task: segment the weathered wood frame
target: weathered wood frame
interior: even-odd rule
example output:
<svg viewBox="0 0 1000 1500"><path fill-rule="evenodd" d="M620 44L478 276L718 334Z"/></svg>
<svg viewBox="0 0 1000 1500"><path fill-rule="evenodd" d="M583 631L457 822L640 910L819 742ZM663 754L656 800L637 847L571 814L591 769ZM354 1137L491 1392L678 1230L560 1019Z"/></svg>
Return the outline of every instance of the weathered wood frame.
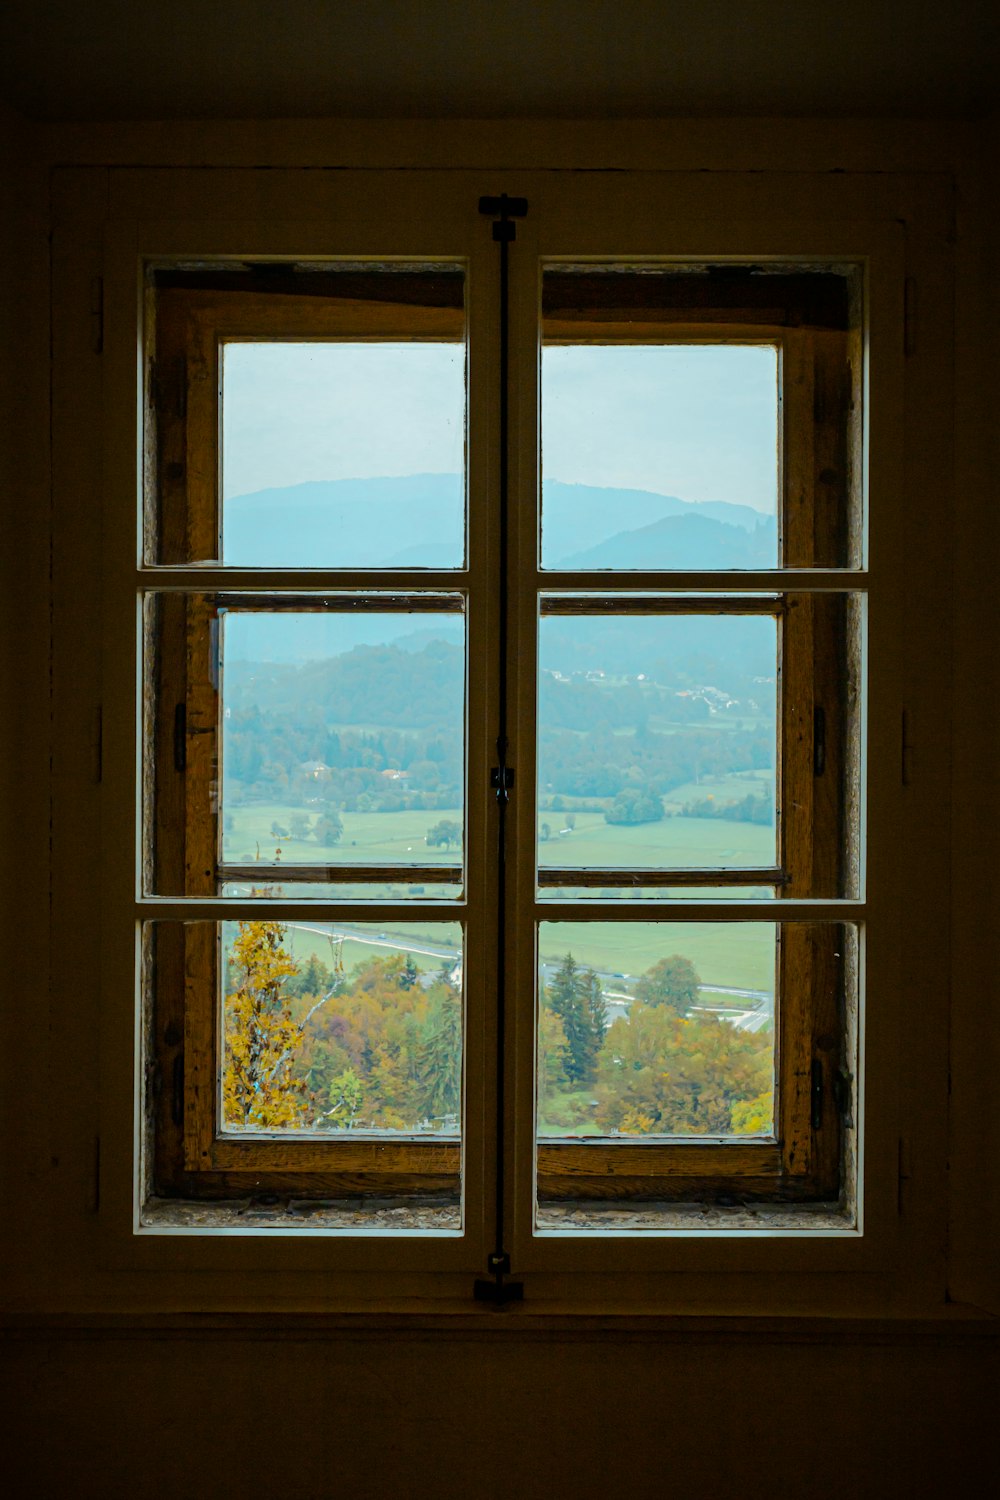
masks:
<svg viewBox="0 0 1000 1500"><path fill-rule="evenodd" d="M774 1142L541 1142L535 1157L540 1198L835 1200L840 1186L840 1123L830 1104L842 1054L842 1004L835 960L838 925L798 921L782 928L778 977L777 1116ZM800 586L774 594L703 597L709 590L750 583L738 574L675 580L669 575L573 575L540 573L532 581L558 609L776 614L780 623L780 852L774 871L592 871L577 884L670 886L769 883L788 901L843 896L847 839L844 599ZM195 923L159 932L156 947L157 1062L155 1175L159 1191L222 1197L248 1192L305 1195L454 1190L458 1182L459 1146L418 1140L236 1139L216 1131L218 1060L216 1012L217 938L214 923ZM783 280L820 288L822 277L768 277L766 308L739 299L759 284L740 276L708 279L717 299L685 300L706 278L668 277L676 308L611 307L546 322L546 337L568 342L774 342L782 353L781 571L848 566L857 529L849 523L857 486L847 417L858 403L859 364L846 357L857 330L833 327L823 298L817 327L803 324L809 306L775 297ZM157 331L148 391L157 411L145 468L159 498L158 519L146 532L146 554L167 567L213 564L219 553L217 353L221 339L350 337L454 337L455 311L323 298L320 278L301 296L290 272L280 293L273 276L248 291L216 274L212 287L161 286L149 322ZM157 794L147 805L147 847L173 851L147 862L145 873L159 893L202 898L218 895L217 830L207 811L217 749L218 703L212 687L211 595L159 594L158 664L146 701L157 705L147 735ZM171 794L156 768L170 762L171 702L184 681L186 774ZM827 1104L821 1128L811 1123L815 1062L823 1069ZM825 781L814 776L816 709L826 718ZM336 575L336 588L379 588L386 581L369 571ZM345 880L400 879L399 871L347 866ZM445 906L399 908L396 918L454 915ZM429 590L454 586L455 574L423 574L418 582ZM625 914L587 900L589 920L619 920ZM666 918L667 909L630 904L627 915ZM634 592L666 581L675 597ZM163 1086L181 1067L183 1108L177 1109L178 1088ZM531 921L552 919L554 907L541 902ZM772 905L756 919L773 922L781 915ZM520 792L526 802L522 750Z"/></svg>
<svg viewBox="0 0 1000 1500"><path fill-rule="evenodd" d="M236 873L219 862L218 797L212 794L220 763L218 611L228 603L258 609L374 607L396 611L441 607L467 615L471 590L468 569L440 573L363 570L350 581L343 570L320 570L336 581L336 597L302 591L300 570L289 570L279 592L194 592L195 568L215 564L216 583L231 579L234 571L221 567L221 508L219 496L220 348L226 340L465 340L465 306L454 298L456 270L436 301L432 274L422 272L416 298L413 279L367 268L303 274L280 262L260 270L213 268L196 278L168 271L153 280L147 297L148 419L146 423L144 550L151 563L177 570L190 587L155 590L143 602L145 717L142 885L153 896L215 899ZM457 1201L461 1183L462 1144L391 1133L345 1140L305 1132L239 1135L219 1129L221 952L216 921L159 922L147 929L143 960L153 1054L146 1108L153 1118L153 1189L160 1195L229 1199L249 1194L298 1198L442 1194ZM369 920L459 920L467 932L470 915L464 891L456 901L359 908ZM353 866L336 871L347 882L420 881L431 869ZM332 899L311 904L315 916L348 908ZM433 874L462 880L462 867L445 866ZM467 709L482 715L481 691Z"/></svg>
<svg viewBox="0 0 1000 1500"><path fill-rule="evenodd" d="M545 887L730 887L769 883L782 901L742 915L777 923L775 1113L773 1140L538 1140L535 1153L536 1201L825 1201L840 1199L843 1119L837 1104L847 1053L844 986L846 929L834 922L787 921L792 903L855 895L857 702L859 695L858 610L847 594L796 588L821 571L857 566L861 555L860 494L861 335L858 294L848 275L776 268L763 276L726 265L652 277L644 270L545 266L540 294L544 343L769 343L779 350L780 403L778 512L780 553L768 596L737 594L744 581L740 574L659 575L660 595L648 593L657 577L632 571L569 574L539 571L540 512L520 535L525 555L534 550L536 576L521 589L520 628L530 640L541 614L773 613L778 619L779 715L777 757L778 856L775 870L532 870L534 924L568 912L568 902L545 903ZM577 921L669 920L671 911L650 901L620 905L589 897ZM520 758L529 746L534 790L533 737L526 735ZM521 840L535 837L522 818Z"/></svg>

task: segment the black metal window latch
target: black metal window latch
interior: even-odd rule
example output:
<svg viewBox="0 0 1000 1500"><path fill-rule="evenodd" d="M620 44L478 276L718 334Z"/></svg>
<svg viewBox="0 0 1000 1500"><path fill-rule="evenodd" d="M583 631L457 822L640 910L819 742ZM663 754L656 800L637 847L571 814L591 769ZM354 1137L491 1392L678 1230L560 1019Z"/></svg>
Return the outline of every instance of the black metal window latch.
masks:
<svg viewBox="0 0 1000 1500"><path fill-rule="evenodd" d="M498 242L515 240L516 236L516 226L511 220L520 217L525 217L528 209L527 199L522 197L513 197L504 193L497 196L482 196L479 201L479 212L485 216L494 217L498 220L492 226L493 239Z"/></svg>
<svg viewBox="0 0 1000 1500"><path fill-rule="evenodd" d="M509 793L514 784L514 769L505 765L491 767L490 775L490 788L496 792L498 802L507 803L509 799Z"/></svg>

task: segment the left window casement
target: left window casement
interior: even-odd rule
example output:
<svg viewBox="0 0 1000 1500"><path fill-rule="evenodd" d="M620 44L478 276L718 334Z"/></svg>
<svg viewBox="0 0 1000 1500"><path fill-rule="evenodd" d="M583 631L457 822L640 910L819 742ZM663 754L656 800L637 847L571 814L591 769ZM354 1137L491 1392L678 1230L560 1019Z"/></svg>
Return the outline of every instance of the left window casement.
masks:
<svg viewBox="0 0 1000 1500"><path fill-rule="evenodd" d="M159 576L140 598L143 713L141 882L144 896L169 901L172 914L144 923L141 950L146 1032L146 1195L156 1198L409 1201L418 1227L460 1229L469 961L482 946L467 868L479 813L467 766L470 715L482 715L485 685L468 683L469 642L483 606L469 558L466 494L466 329L464 268L459 262L298 269L287 266L226 266L194 277L167 269L149 273L144 556ZM291 682L302 704L289 712Z"/></svg>

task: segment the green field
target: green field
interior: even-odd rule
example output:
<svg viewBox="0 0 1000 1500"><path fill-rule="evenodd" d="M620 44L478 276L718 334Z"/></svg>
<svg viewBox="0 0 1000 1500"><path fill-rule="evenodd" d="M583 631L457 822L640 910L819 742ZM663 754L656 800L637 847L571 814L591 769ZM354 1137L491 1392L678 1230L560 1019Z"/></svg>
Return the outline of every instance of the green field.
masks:
<svg viewBox="0 0 1000 1500"><path fill-rule="evenodd" d="M570 951L579 964L636 978L661 958L677 953L690 959L704 984L770 991L774 982L774 927L770 924L678 922L663 923L541 923L538 947L542 961L557 961Z"/></svg>
<svg viewBox="0 0 1000 1500"><path fill-rule="evenodd" d="M245 863L257 860L274 861L276 845L280 844L284 863L329 865L340 862L348 863L455 864L460 858L460 850L426 846L425 835L440 820L461 821L461 811L342 812L343 833L338 844L331 846L320 845L313 838L299 839L291 837L276 840L270 829L273 821L288 829L293 816L307 813L313 823L317 815L309 810L276 803L263 803L226 810L233 822L224 839L224 858L231 863Z"/></svg>
<svg viewBox="0 0 1000 1500"><path fill-rule="evenodd" d="M636 977L665 955L679 952L691 959L704 983L769 990L774 978L774 933L771 925L671 923L668 931L649 923L578 922L541 924L540 949L543 961L559 960L570 950L581 965ZM763 825L671 816L660 822L628 827L606 823L601 812L573 812L574 829L560 835L568 813L545 811L538 820L549 824L551 837L539 847L540 864L582 867L675 864L679 866L768 865L775 861L774 830ZM461 852L426 846L426 831L441 819L460 820L459 810L432 812L342 813L343 834L339 844L326 848L309 839L280 839L284 864L391 863L445 864L458 862ZM274 861L276 841L270 830L273 821L287 828L298 809L275 803L232 809L232 826L225 840L225 858L231 862ZM697 798L714 797L723 802L738 799L768 782L768 772L736 775L677 788L664 799L669 811ZM408 952L411 944L458 945L455 923L383 926L376 918L370 929L398 942L397 951ZM304 962L312 952L329 964L330 944L323 935L296 929L288 934L294 957ZM386 956L393 949L350 939L344 945L343 960L348 970L371 956ZM690 897L762 895L745 889L721 888L714 892L690 888ZM414 960L421 969L440 967L441 959L414 953ZM379 893L392 899L405 900L404 888ZM622 892L623 902L643 896L643 892ZM322 885L310 892L322 896Z"/></svg>
<svg viewBox="0 0 1000 1500"><path fill-rule="evenodd" d="M560 833L566 814L545 812L539 815L539 823L548 822L552 835L539 845L539 863L543 866L651 866L674 865L679 867L772 865L775 861L775 830L764 825L672 816L660 822L628 826L607 824L602 813L576 812L573 832Z"/></svg>
<svg viewBox="0 0 1000 1500"><path fill-rule="evenodd" d="M606 866L675 864L679 866L768 865L775 861L774 830L758 824L668 816L660 822L632 826L607 824L601 812L573 811L567 800L568 811L541 811L537 823L549 825L550 837L538 846L541 865ZM224 838L224 858L231 863L272 862L279 844L284 863L328 865L342 863L456 864L461 854L456 848L429 847L424 840L429 829L442 820L461 821L461 810L377 812L342 812L343 832L338 844L324 847L311 838L276 838L271 832L272 822L289 829L292 817L307 812L314 823L317 814L277 802L226 809L232 823ZM669 812L696 798L714 797L722 803L739 799L766 785L765 773L752 773L681 786L663 798ZM576 820L572 832L561 833L569 814Z"/></svg>

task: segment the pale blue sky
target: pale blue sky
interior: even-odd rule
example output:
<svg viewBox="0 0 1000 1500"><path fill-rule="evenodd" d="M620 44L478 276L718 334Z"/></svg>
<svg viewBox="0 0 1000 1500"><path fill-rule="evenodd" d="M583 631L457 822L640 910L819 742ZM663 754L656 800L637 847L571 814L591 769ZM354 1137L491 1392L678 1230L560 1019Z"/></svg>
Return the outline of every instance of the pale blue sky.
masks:
<svg viewBox="0 0 1000 1500"><path fill-rule="evenodd" d="M692 501L724 500L775 513L777 380L775 349L761 346L627 346L546 347L543 356L543 451L545 476L573 483L648 490ZM316 480L460 471L464 444L464 348L454 344L267 343L226 345L224 363L223 485L224 497Z"/></svg>

